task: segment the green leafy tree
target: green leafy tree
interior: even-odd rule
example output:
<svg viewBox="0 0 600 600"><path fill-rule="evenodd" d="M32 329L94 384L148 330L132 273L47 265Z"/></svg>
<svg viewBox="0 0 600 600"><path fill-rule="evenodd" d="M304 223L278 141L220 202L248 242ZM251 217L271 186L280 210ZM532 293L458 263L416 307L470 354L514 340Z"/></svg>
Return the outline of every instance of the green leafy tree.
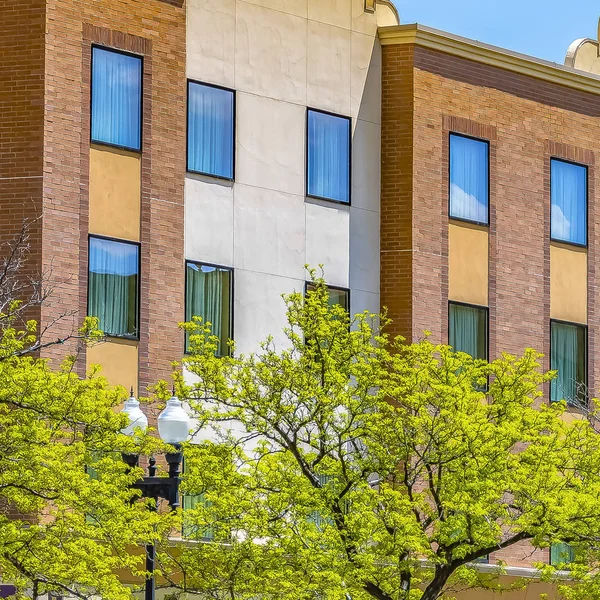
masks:
<svg viewBox="0 0 600 600"><path fill-rule="evenodd" d="M30 355L26 350L37 343L36 323L29 321L24 329L15 328L19 304L11 303L8 312L0 314L0 571L3 581L17 584L20 596L36 598L50 592L82 598L97 595L111 600L131 597L131 590L120 582L119 569L131 574L142 574L144 567L143 557L132 553L132 548L166 534L164 518L149 511L143 502L131 502L137 496L130 486L140 473L127 471L117 451L134 451L131 441L119 433L127 419L114 410L123 399L124 390L110 388L105 380L94 372L87 378L80 378L73 370L75 357L67 357L60 368L54 369L47 361ZM83 338L98 338L95 320L89 318L78 335Z"/></svg>
<svg viewBox="0 0 600 600"><path fill-rule="evenodd" d="M386 318L364 313L351 319L340 306L329 306L327 287L317 278L314 292L286 296L288 348L277 350L268 339L258 354L215 358L217 342L200 318L187 325L192 351L182 362L198 382L189 387L178 381L205 434L211 428L213 439L188 450L184 489L203 498L187 515L198 531L213 530L212 541L161 550L161 563L172 587L207 598L229 599L428 600L450 596L460 587L499 587L498 577L484 577L472 563L495 551L525 542L544 548L554 541L576 541L600 533L600 440L588 420L564 419L565 405L542 402L542 390L553 374L540 372L539 354L529 349L520 358L505 354L490 363L427 340L409 345L385 335Z"/></svg>

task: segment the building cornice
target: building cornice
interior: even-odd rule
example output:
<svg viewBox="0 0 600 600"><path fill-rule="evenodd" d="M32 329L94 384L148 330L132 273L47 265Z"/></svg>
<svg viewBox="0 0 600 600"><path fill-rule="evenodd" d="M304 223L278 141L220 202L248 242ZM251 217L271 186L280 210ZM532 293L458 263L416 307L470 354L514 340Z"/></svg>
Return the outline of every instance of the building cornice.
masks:
<svg viewBox="0 0 600 600"><path fill-rule="evenodd" d="M600 77L558 64L458 36L417 24L379 27L378 33L382 46L411 44L440 51L445 53L549 82L586 92L600 95Z"/></svg>

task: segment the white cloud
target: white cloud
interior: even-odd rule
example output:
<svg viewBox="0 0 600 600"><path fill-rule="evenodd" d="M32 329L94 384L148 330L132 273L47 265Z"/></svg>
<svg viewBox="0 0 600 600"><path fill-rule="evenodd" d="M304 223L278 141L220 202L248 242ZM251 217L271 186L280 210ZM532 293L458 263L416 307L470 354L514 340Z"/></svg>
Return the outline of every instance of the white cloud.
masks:
<svg viewBox="0 0 600 600"><path fill-rule="evenodd" d="M552 204L551 209L551 221L552 237L566 240L570 240L570 234L571 224L557 204Z"/></svg>
<svg viewBox="0 0 600 600"><path fill-rule="evenodd" d="M452 183L450 187L450 195L451 213L453 217L464 218L484 223L487 222L487 206L478 200L475 196L464 191L459 185Z"/></svg>

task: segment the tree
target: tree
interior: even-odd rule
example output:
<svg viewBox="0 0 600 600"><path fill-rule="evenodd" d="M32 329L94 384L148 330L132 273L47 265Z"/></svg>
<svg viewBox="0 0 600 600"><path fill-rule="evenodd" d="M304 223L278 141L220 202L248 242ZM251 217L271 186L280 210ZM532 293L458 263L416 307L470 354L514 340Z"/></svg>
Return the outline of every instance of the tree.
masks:
<svg viewBox="0 0 600 600"><path fill-rule="evenodd" d="M128 419L114 410L123 401L124 389L110 388L95 368L83 379L74 372L75 356L67 356L59 369L32 353L50 344L61 344L65 339L46 341L33 320L26 321L27 309L44 301L48 292L43 278L27 278L22 273L28 246L26 228L5 251L0 266L0 573L3 581L17 584L20 597L38 598L50 592L82 598L97 595L112 600L129 598L132 591L120 582L118 569L140 575L144 569L143 556L131 552L132 548L168 534L171 521L148 510L143 502L132 502L138 494L129 487L140 475L139 470L129 472L117 453L134 450L132 441L119 433ZM96 320L87 318L79 332L75 331L72 337L88 341L101 339ZM152 441L141 439L141 443L150 448L157 446ZM21 292L31 294L23 301L15 300Z"/></svg>
<svg viewBox="0 0 600 600"><path fill-rule="evenodd" d="M517 357L505 354L490 363L425 340L410 345L385 335L386 318L364 313L351 319L340 306L330 306L325 282L315 279L315 292L286 296L289 347L278 351L268 339L256 355L216 358L216 339L200 318L184 326L190 334L191 354L182 360L185 370L194 375L196 384L181 387L204 432L210 424L214 438L188 451L187 492L203 495L189 516L199 533L212 528L214 543L162 550L161 560L173 586L205 598L247 599L252 597L338 600L430 600L447 596L457 587L498 587L497 579L485 579L472 563L495 551L524 542L543 548L556 541L578 541L600 533L600 440L587 419L564 419L565 404L546 404L541 393L554 374L540 372L539 355L532 349Z"/></svg>

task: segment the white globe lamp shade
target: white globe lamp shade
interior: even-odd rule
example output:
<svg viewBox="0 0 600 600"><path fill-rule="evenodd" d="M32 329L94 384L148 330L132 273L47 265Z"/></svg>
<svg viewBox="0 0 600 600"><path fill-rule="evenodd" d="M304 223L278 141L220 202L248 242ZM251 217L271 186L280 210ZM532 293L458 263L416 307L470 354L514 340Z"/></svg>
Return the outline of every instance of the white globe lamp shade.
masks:
<svg viewBox="0 0 600 600"><path fill-rule="evenodd" d="M140 403L133 395L133 390L131 395L125 403L121 413L126 414L129 419L129 424L121 430L121 433L129 436L133 436L136 429L146 430L148 426L148 420L146 416L140 408Z"/></svg>
<svg viewBox="0 0 600 600"><path fill-rule="evenodd" d="M158 429L160 437L163 441L169 444L179 444L187 440L191 427L191 422L189 416L183 408L181 402L176 396L172 396L167 402L166 407L158 416Z"/></svg>

